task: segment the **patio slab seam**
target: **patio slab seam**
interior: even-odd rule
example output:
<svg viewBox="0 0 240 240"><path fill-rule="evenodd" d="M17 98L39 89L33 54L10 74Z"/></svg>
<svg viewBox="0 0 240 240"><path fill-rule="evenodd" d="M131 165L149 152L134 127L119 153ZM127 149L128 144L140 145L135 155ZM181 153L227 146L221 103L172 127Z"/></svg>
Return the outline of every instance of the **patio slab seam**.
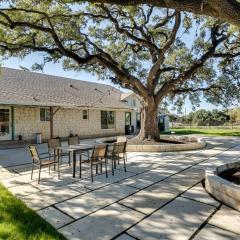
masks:
<svg viewBox="0 0 240 240"><path fill-rule="evenodd" d="M193 240L198 233L207 225L209 220L213 217L220 208L222 205L221 203L208 217L199 227L192 235L189 239L189 240Z"/></svg>
<svg viewBox="0 0 240 240"><path fill-rule="evenodd" d="M189 197L183 196L181 194L181 197L186 199L194 201L200 203L211 206L216 208L216 206L212 204L203 202L200 201ZM201 182L201 181L200 180L200 182ZM188 190L189 190L189 189L188 188ZM204 188L204 190L205 190L205 189Z"/></svg>
<svg viewBox="0 0 240 240"><path fill-rule="evenodd" d="M226 231L231 233L236 234L240 236L240 234L230 230L225 229L215 225L208 222L207 224L219 229ZM214 214L215 215L219 210ZM234 208L234 210L235 210L235 209Z"/></svg>

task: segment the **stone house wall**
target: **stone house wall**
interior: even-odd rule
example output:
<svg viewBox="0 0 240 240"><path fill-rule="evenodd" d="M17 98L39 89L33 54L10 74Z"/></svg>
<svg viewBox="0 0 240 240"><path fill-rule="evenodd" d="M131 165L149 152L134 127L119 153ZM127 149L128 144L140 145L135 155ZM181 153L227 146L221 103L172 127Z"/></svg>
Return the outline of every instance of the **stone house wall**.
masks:
<svg viewBox="0 0 240 240"><path fill-rule="evenodd" d="M101 110L95 109L89 109L89 116L88 120L83 119L82 114L82 110L78 109L59 109L55 114L53 119L54 133L54 137L67 137L70 133L77 134L81 137L95 137L117 135L125 133L125 110L115 110L115 129L101 129ZM25 107L14 107L14 138L17 139L19 135L22 135L24 140L30 140L35 139L36 133L39 132L42 134L42 138L46 139L50 138L50 121L40 121L40 107Z"/></svg>

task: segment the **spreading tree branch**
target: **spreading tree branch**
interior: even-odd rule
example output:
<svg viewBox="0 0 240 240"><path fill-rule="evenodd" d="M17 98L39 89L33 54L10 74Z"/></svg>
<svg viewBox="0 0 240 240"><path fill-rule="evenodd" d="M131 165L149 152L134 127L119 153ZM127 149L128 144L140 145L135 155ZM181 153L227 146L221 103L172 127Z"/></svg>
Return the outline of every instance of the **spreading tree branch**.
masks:
<svg viewBox="0 0 240 240"><path fill-rule="evenodd" d="M109 0L88 0L86 1L96 3L105 3L123 5L133 5L148 4L159 7L170 8L175 9L179 11L186 11L191 12L197 14L209 16L220 19L240 27L240 5L239 1L235 0L166 0ZM65 0L65 2L85 2L86 0L69 0Z"/></svg>

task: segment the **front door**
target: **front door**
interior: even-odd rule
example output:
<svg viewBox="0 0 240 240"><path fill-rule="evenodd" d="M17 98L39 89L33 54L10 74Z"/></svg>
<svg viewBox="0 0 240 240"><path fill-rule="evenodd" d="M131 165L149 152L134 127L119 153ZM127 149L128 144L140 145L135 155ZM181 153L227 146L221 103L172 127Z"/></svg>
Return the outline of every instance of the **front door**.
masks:
<svg viewBox="0 0 240 240"><path fill-rule="evenodd" d="M3 140L11 140L11 108L7 107L0 107L0 141Z"/></svg>

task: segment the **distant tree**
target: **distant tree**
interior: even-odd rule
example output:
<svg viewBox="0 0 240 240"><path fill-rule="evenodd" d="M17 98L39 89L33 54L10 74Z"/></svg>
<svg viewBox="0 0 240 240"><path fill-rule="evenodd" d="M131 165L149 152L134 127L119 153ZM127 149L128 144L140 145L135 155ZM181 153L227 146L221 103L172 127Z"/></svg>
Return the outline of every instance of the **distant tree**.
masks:
<svg viewBox="0 0 240 240"><path fill-rule="evenodd" d="M159 104L171 102L176 106L182 104L187 95L194 104L199 103L203 97L210 102L220 104L229 104L240 98L239 83L240 43L240 33L237 29L222 21L199 17L183 12L146 5L130 6L122 6L102 4L74 3L70 1L9 0L4 2L0 10L0 44L1 54L6 58L14 56L23 58L34 52L41 52L45 54L43 63L39 62L33 65L34 69L42 69L46 62L62 62L64 68L79 71L83 69L97 74L102 79L109 79L113 82L131 90L138 94L142 100L143 104L141 115L141 128L138 138L160 140L157 118Z"/></svg>
<svg viewBox="0 0 240 240"><path fill-rule="evenodd" d="M230 110L227 111L229 112L227 112L230 117L230 121L232 125L237 122L240 122L240 108L234 108Z"/></svg>
<svg viewBox="0 0 240 240"><path fill-rule="evenodd" d="M217 122L220 124L224 124L223 123L230 120L230 116L226 113L224 111L220 111L216 109L212 110L212 122L216 121L214 122L218 123Z"/></svg>
<svg viewBox="0 0 240 240"><path fill-rule="evenodd" d="M193 123L194 123L199 126L206 126L210 124L212 117L212 115L210 111L203 109L196 111L193 116L193 120L192 118Z"/></svg>
<svg viewBox="0 0 240 240"><path fill-rule="evenodd" d="M170 113L169 115L168 113L169 119L170 122L174 122L178 120L179 117L175 114Z"/></svg>
<svg viewBox="0 0 240 240"><path fill-rule="evenodd" d="M225 122L230 120L230 116L224 112L215 109L211 111L203 109L200 109L200 110L193 112L192 112L185 117L188 121L188 123L195 124L199 126L216 125L220 125L225 123Z"/></svg>

